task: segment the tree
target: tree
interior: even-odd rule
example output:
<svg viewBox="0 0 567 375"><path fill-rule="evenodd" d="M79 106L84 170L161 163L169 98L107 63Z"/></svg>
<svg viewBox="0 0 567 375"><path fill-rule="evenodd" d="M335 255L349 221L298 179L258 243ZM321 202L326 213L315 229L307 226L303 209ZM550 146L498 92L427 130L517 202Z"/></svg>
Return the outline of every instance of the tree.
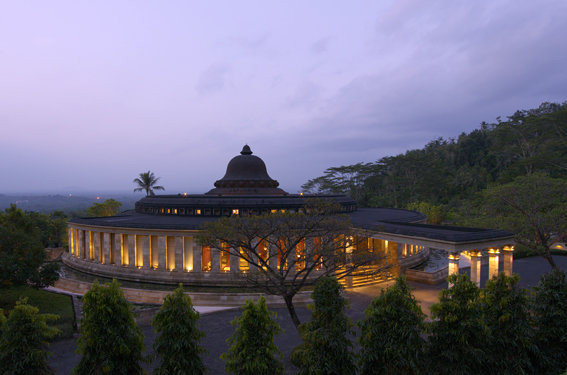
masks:
<svg viewBox="0 0 567 375"><path fill-rule="evenodd" d="M49 340L56 336L60 331L56 328L49 326L48 322L57 320L59 316L52 314L39 314L39 309L27 303L27 299L20 299L6 320L0 309L0 374L7 375L50 374L55 373L47 364L47 359L50 354L45 351Z"/></svg>
<svg viewBox="0 0 567 375"><path fill-rule="evenodd" d="M138 177L133 180L134 183L138 185L138 187L134 189L134 192L141 191L145 191L147 196L154 195L154 190L165 190L163 186L156 185L160 178L155 176L153 172L149 171L140 173Z"/></svg>
<svg viewBox="0 0 567 375"><path fill-rule="evenodd" d="M87 212L88 216L95 217L115 216L119 211L119 210L122 205L122 203L113 199L108 199L101 203L94 203L91 207L87 208Z"/></svg>
<svg viewBox="0 0 567 375"><path fill-rule="evenodd" d="M345 310L348 304L341 294L342 287L334 277L324 277L319 279L313 292L312 320L302 325L300 330L303 341L303 346L300 355L301 366L298 375L324 375L341 374L345 375L356 374L356 364L354 355L352 351L352 344L347 336L352 333L352 324L346 315Z"/></svg>
<svg viewBox="0 0 567 375"><path fill-rule="evenodd" d="M567 282L565 272L554 270L543 276L535 289L532 308L536 332L534 336L538 339L538 343L541 353L544 358L541 362L540 373L547 374L556 374L563 370L567 361Z"/></svg>
<svg viewBox="0 0 567 375"><path fill-rule="evenodd" d="M519 275L509 277L501 273L487 282L485 288L481 290L481 297L484 319L490 331L490 340L485 350L492 372L505 375L534 373L533 363L538 351L535 341L534 331L530 323L529 301L525 290L518 287Z"/></svg>
<svg viewBox="0 0 567 375"><path fill-rule="evenodd" d="M3 212L0 212L0 285L18 285L33 284L39 287L53 284L58 278L58 265L54 263L45 264L46 255L42 241L42 234L31 214L25 213L13 204Z"/></svg>
<svg viewBox="0 0 567 375"><path fill-rule="evenodd" d="M385 270L377 266L369 267L377 258L376 254L362 248L351 252L353 246L358 243L348 215L336 213L340 210L337 206L316 201L308 204L303 212L291 213L275 213L244 217L238 216L224 217L218 220L205 223L197 237L200 244L230 256L245 260L249 265L251 271L241 274L247 283L270 294L281 296L285 302L291 318L297 328L300 323L293 304L293 297L306 285L315 283L317 279L326 275L333 275L340 279L357 272L369 274L375 274Z"/></svg>
<svg viewBox="0 0 567 375"><path fill-rule="evenodd" d="M403 374L419 374L425 360L424 353L425 341L422 337L424 330L424 315L412 294L403 276L399 277L394 285L386 290L382 290L380 296L374 299L365 311L365 319L359 322L360 336L359 366L361 375L382 374L390 375Z"/></svg>
<svg viewBox="0 0 567 375"><path fill-rule="evenodd" d="M51 223L52 230L53 236L53 242L56 247L60 247L67 243L67 238L66 240L67 232L67 223L69 218L63 211L59 210L54 210L49 216Z"/></svg>
<svg viewBox="0 0 567 375"><path fill-rule="evenodd" d="M494 225L513 231L516 235L516 242L536 252L545 258L553 269L558 269L551 255L550 249L555 243L567 240L567 180L551 178L539 173L527 176L517 177L513 182L503 185L491 187L484 192L485 202L485 207L488 217Z"/></svg>
<svg viewBox="0 0 567 375"><path fill-rule="evenodd" d="M445 213L442 205L433 205L429 203L425 202L415 202L408 204L407 209L417 211L426 215L428 224L433 224L440 225L446 217L446 213Z"/></svg>
<svg viewBox="0 0 567 375"><path fill-rule="evenodd" d="M454 286L448 289L441 291L439 303L432 305L432 312L431 335L428 342L427 356L431 359L431 372L442 375L457 374L468 375L490 373L484 350L489 338L489 331L483 320L479 288L465 275L450 275L447 281Z"/></svg>
<svg viewBox="0 0 567 375"><path fill-rule="evenodd" d="M237 375L275 375L283 373L283 366L281 361L282 355L274 343L274 336L281 331L280 327L275 321L276 314L268 310L265 299L263 296L255 303L249 300L246 301L242 315L231 322L236 328L234 335L227 339L227 342L230 346L228 352L222 354L221 358L225 363L225 368L227 372L231 372Z"/></svg>
<svg viewBox="0 0 567 375"><path fill-rule="evenodd" d="M153 319L152 324L159 335L154 341L154 351L160 363L152 373L157 375L174 374L187 374L195 375L204 374L206 370L201 357L205 350L200 343L204 334L198 327L199 313L194 310L190 297L184 294L181 284L173 293L166 296L163 305Z"/></svg>
<svg viewBox="0 0 567 375"><path fill-rule="evenodd" d="M118 282L115 280L102 286L96 280L88 292L83 296L83 316L81 322L81 334L78 340L78 351L82 356L78 366L74 368L72 373L77 375L90 374L113 374L120 375L145 374L140 364L147 361L141 354L144 348L142 332L135 323L130 303L126 300Z"/></svg>

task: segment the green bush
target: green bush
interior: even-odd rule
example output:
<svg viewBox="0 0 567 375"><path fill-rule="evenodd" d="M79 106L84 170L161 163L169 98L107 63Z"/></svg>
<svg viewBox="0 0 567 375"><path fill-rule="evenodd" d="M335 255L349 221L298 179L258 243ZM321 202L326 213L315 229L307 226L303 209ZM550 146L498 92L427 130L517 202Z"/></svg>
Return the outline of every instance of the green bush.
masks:
<svg viewBox="0 0 567 375"><path fill-rule="evenodd" d="M354 355L352 351L352 344L348 337L352 333L352 324L345 313L347 303L341 294L342 287L335 278L327 277L321 277L316 285L313 293L312 320L299 327L304 343L304 349L300 357L300 369L298 374L305 375L324 375L339 374L348 375L356 373L356 364Z"/></svg>
<svg viewBox="0 0 567 375"><path fill-rule="evenodd" d="M381 295L373 300L365 311L365 319L359 322L360 336L359 366L361 375L384 374L388 375L407 374L419 374L425 359L424 355L425 341L422 337L424 330L424 314L412 295L404 277L396 279L396 284L386 290L382 290Z"/></svg>
<svg viewBox="0 0 567 375"><path fill-rule="evenodd" d="M184 294L181 284L173 293L166 296L163 305L153 319L151 324L159 335L154 342L155 354L160 363L152 372L156 375L200 375L206 372L201 356L205 351L200 342L204 334L198 327L199 313L194 310L190 297Z"/></svg>
<svg viewBox="0 0 567 375"><path fill-rule="evenodd" d="M228 352L222 354L221 358L225 363L225 368L227 372L231 372L237 375L275 375L283 373L283 366L281 360L282 355L274 343L274 336L281 331L280 326L274 321L276 314L268 310L265 299L263 296L255 303L247 299L242 315L231 322L236 328L234 335L227 339L227 342L230 346Z"/></svg>
<svg viewBox="0 0 567 375"><path fill-rule="evenodd" d="M535 288L532 310L534 319L537 340L543 357L540 362L541 367L539 370L541 374L557 374L564 370L565 365L567 362L567 281L565 273L560 271L552 271L542 277L539 283Z"/></svg>
<svg viewBox="0 0 567 375"><path fill-rule="evenodd" d="M52 374L54 372L48 366L46 362L49 354L45 350L49 340L56 336L60 331L46 323L54 321L59 317L53 314L39 314L39 310L35 307L28 304L26 299L22 299L16 303L16 305L6 320L0 310L0 375Z"/></svg>
<svg viewBox="0 0 567 375"><path fill-rule="evenodd" d="M81 323L81 335L78 341L78 351L82 356L80 362L73 370L73 374L79 375L88 374L102 374L125 375L145 374L140 364L147 361L142 355L144 347L142 332L135 323L131 304L126 300L117 280L102 286L96 281L83 298L83 317Z"/></svg>
<svg viewBox="0 0 567 375"><path fill-rule="evenodd" d="M431 360L431 372L436 374L445 375L465 374L472 375L490 373L490 368L488 364L485 350L489 339L489 330L483 319L479 288L471 281L467 275L450 275L447 281L454 286L448 289L441 291L439 303L433 305L431 309L432 313L431 334L428 343L428 356Z"/></svg>

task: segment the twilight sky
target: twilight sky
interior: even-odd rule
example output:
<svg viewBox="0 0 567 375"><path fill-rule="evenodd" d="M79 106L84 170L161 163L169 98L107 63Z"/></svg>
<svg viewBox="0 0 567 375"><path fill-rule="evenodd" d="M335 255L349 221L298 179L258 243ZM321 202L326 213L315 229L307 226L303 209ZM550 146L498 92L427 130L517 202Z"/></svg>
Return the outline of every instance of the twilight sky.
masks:
<svg viewBox="0 0 567 375"><path fill-rule="evenodd" d="M307 179L321 175L327 167L371 161L421 147L437 137L451 138L520 109L535 108L543 101L560 102L567 100L567 1L482 0L308 1L77 1L3 1L0 10L0 193L133 190L132 178L149 169L159 175L167 193L204 193L224 174L227 162L247 143L267 163L269 175L294 194Z"/></svg>

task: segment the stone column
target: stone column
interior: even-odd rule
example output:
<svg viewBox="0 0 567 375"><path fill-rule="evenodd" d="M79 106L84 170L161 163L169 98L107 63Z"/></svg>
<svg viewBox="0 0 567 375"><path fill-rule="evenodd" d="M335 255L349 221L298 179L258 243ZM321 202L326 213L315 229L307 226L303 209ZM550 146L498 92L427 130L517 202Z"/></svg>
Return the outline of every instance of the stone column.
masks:
<svg viewBox="0 0 567 375"><path fill-rule="evenodd" d="M166 237L164 236L158 236L158 250L157 248L158 254L158 269L161 270L165 270L166 268Z"/></svg>
<svg viewBox="0 0 567 375"><path fill-rule="evenodd" d="M121 266L122 264L121 249L121 234L119 233L115 233L114 236L114 243L113 247L114 253L114 262L116 266Z"/></svg>
<svg viewBox="0 0 567 375"><path fill-rule="evenodd" d="M136 267L136 246L135 235L133 234L128 234L128 266L131 267Z"/></svg>
<svg viewBox="0 0 567 375"><path fill-rule="evenodd" d="M403 253L404 245L403 243L397 243L397 255L398 259L400 259L404 257Z"/></svg>
<svg viewBox="0 0 567 375"><path fill-rule="evenodd" d="M513 272L513 256L514 246L512 245L508 245L503 247L503 270L506 276L511 276Z"/></svg>
<svg viewBox="0 0 567 375"><path fill-rule="evenodd" d="M256 239L254 239L251 244L251 248L257 250L249 252L248 257L250 258L249 267L249 272L258 272L258 266L259 262L257 254L259 254L259 241Z"/></svg>
<svg viewBox="0 0 567 375"><path fill-rule="evenodd" d="M69 253L70 255L74 255L74 243L75 243L73 234L73 230L72 228L68 228L68 241Z"/></svg>
<svg viewBox="0 0 567 375"><path fill-rule="evenodd" d="M239 274L240 272L240 258L235 254L239 251L231 247L230 252L230 272L234 274Z"/></svg>
<svg viewBox="0 0 567 375"><path fill-rule="evenodd" d="M151 267L150 250L150 236L148 235L143 235L141 241L142 249L137 249L142 251L142 268L145 269L150 269Z"/></svg>
<svg viewBox="0 0 567 375"><path fill-rule="evenodd" d="M202 273L202 246L198 245L195 239L193 239L193 270L192 272L198 273Z"/></svg>
<svg viewBox="0 0 567 375"><path fill-rule="evenodd" d="M94 259L92 259L96 262L100 262L100 236L98 232L91 232L91 234L94 238L93 237L94 255Z"/></svg>
<svg viewBox="0 0 567 375"><path fill-rule="evenodd" d="M78 244L79 252L78 257L82 259L86 258L85 257L85 233L83 230L79 230L78 233L79 234L78 239Z"/></svg>
<svg viewBox="0 0 567 375"><path fill-rule="evenodd" d="M193 270L193 238L191 237L183 237L183 269L189 271Z"/></svg>
<svg viewBox="0 0 567 375"><path fill-rule="evenodd" d="M313 266L314 260L313 262L314 252L314 237L310 237L305 239L305 268L309 268Z"/></svg>
<svg viewBox="0 0 567 375"><path fill-rule="evenodd" d="M277 270L278 256L278 252L277 245L271 241L270 240L268 251L268 264L273 270Z"/></svg>
<svg viewBox="0 0 567 375"><path fill-rule="evenodd" d="M499 269L499 249L497 248L490 248L489 251L489 269L488 278L489 280L498 275Z"/></svg>
<svg viewBox="0 0 567 375"><path fill-rule="evenodd" d="M110 264L110 249L111 245L110 238L110 233L106 232L104 233L103 234L103 250L104 254L103 258L104 264Z"/></svg>
<svg viewBox="0 0 567 375"><path fill-rule="evenodd" d="M480 286L481 266L482 252L478 250L471 250L470 253L471 262L470 271L470 277L472 282L476 283L476 284L479 288Z"/></svg>
<svg viewBox="0 0 567 375"><path fill-rule="evenodd" d="M174 270L179 272L183 271L183 238L180 236L176 236L174 240L174 262L175 266Z"/></svg>
<svg viewBox="0 0 567 375"><path fill-rule="evenodd" d="M220 250L215 248L211 247L211 272L220 272Z"/></svg>
<svg viewBox="0 0 567 375"><path fill-rule="evenodd" d="M289 267L289 273L290 275L294 275L296 271L296 264L298 260L297 257L297 249L294 247L293 249L289 249L288 252L287 262L288 262L287 266Z"/></svg>
<svg viewBox="0 0 567 375"><path fill-rule="evenodd" d="M459 258L460 260L459 252L453 252L448 254L448 276L454 275L458 275L459 271ZM449 288L453 286L449 283Z"/></svg>

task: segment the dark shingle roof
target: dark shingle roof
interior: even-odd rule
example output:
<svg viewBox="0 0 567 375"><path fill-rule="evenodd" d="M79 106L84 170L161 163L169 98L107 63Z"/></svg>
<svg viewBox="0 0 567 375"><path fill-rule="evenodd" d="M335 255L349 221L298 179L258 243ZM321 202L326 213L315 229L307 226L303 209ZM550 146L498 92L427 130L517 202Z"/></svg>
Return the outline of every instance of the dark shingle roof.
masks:
<svg viewBox="0 0 567 375"><path fill-rule="evenodd" d="M364 229L373 230L386 233L459 243L511 237L512 233L502 230L425 224L415 223L425 219L424 215L415 211L385 208L362 208L349 214L354 227ZM71 223L107 227L161 229L170 230L198 230L203 223L219 219L217 217L162 215L152 215L136 213L132 210L124 212L116 216L92 218L80 218L71 220Z"/></svg>

